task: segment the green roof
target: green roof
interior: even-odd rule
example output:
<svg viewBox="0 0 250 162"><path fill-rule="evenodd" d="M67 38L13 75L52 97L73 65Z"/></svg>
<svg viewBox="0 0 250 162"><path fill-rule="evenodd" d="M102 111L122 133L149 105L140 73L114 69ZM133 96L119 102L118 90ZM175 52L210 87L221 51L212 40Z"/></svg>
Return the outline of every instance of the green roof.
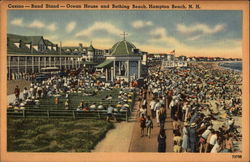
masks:
<svg viewBox="0 0 250 162"><path fill-rule="evenodd" d="M110 60L106 60L100 64L95 67L97 68L103 68L108 66L114 61Z"/></svg>
<svg viewBox="0 0 250 162"><path fill-rule="evenodd" d="M42 55L46 54L51 55L58 55L60 54L59 49L57 52L56 50L52 48L47 50L43 52L36 50L34 47L31 49L26 46L26 44L30 44L32 41L32 45L33 45L37 46L42 39L47 46L56 45L49 40L47 40L43 39L43 36L25 36L13 34L7 34L7 38L8 40L7 45L8 43L7 50L8 54L12 54L33 55ZM62 55L66 53L62 50L61 53ZM19 47L16 46L15 43L19 43Z"/></svg>
<svg viewBox="0 0 250 162"><path fill-rule="evenodd" d="M82 63L84 64L89 65L93 65L97 64L91 61L86 61L84 62Z"/></svg>
<svg viewBox="0 0 250 162"><path fill-rule="evenodd" d="M48 45L54 45L51 41L47 40L44 40L45 44Z"/></svg>
<svg viewBox="0 0 250 162"><path fill-rule="evenodd" d="M125 40L118 42L116 44L115 43L111 49L111 55L133 55L137 53L133 52L135 51L133 50L137 48L131 43Z"/></svg>
<svg viewBox="0 0 250 162"><path fill-rule="evenodd" d="M11 41L17 43L15 42L20 42L20 40L26 43L31 43L31 41L33 45L38 45L39 41L44 38L41 36L25 36L13 34L7 34L7 38Z"/></svg>

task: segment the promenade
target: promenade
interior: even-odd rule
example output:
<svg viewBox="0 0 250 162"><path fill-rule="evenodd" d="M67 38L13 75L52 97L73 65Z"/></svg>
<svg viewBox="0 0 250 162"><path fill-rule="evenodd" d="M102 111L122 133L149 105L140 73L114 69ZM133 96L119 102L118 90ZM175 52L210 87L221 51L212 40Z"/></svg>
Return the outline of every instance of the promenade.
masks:
<svg viewBox="0 0 250 162"><path fill-rule="evenodd" d="M131 116L128 122L116 123L115 124L115 129L111 130L106 136L95 148L92 152L157 152L158 143L157 140L160 128L158 127L155 119L151 120L153 121L154 128L152 129L151 136L150 138L146 136L141 137L140 128L140 124L138 120L138 114L137 112L139 108L139 102L136 102L134 109L134 111ZM173 137L172 120L170 117L170 111L167 107L167 117L165 123L166 137L167 135L166 144L166 152L173 152ZM147 109L148 115L152 115L150 113L150 108L148 107ZM148 97L147 100L148 104L151 100L151 97ZM113 141L119 141L119 145L115 142ZM145 132L146 134L146 130L145 128Z"/></svg>

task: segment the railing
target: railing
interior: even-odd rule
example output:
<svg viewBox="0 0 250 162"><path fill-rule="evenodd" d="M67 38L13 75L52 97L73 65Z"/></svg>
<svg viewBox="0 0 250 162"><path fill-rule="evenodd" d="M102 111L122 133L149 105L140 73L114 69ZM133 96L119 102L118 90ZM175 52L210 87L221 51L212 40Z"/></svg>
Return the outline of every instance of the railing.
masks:
<svg viewBox="0 0 250 162"><path fill-rule="evenodd" d="M87 111L67 110L47 110L31 109L27 109L19 110L21 109L16 110L14 109L10 109L8 110L7 111L7 116L10 117L15 117L24 118L28 117L47 118L63 118L82 119L106 119L107 115L107 112L101 111ZM114 112L113 114L116 118L117 120L122 121L128 121L128 118L130 114L130 112L126 111L124 112Z"/></svg>

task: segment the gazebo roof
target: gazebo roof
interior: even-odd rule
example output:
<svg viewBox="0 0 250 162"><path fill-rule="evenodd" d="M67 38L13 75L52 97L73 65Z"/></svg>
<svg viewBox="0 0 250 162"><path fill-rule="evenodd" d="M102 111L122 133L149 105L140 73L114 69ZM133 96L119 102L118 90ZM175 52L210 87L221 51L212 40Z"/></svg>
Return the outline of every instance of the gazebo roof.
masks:
<svg viewBox="0 0 250 162"><path fill-rule="evenodd" d="M137 55L137 53L135 51L136 48L135 45L130 42L126 41L127 40L124 40L120 41L113 45L113 47L111 49L111 55L114 56L128 56Z"/></svg>

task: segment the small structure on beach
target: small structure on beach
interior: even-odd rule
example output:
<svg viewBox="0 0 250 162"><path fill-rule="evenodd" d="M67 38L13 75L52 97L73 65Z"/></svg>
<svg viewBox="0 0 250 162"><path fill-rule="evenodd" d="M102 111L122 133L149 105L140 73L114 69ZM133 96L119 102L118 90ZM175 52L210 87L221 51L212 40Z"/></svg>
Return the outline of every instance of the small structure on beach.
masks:
<svg viewBox="0 0 250 162"><path fill-rule="evenodd" d="M110 80L113 81L117 79L123 79L126 81L130 81L135 79L139 79L141 76L142 59L142 55L139 49L137 49L135 45L125 39L125 33L124 36L123 40L118 42L113 45L110 51L110 55L106 55L106 60L100 64L95 67L98 69L102 69L103 72L105 72L106 80Z"/></svg>
<svg viewBox="0 0 250 162"><path fill-rule="evenodd" d="M182 67L186 67L188 66L187 59L185 56L181 56L177 57L176 56L172 54L168 54L168 55L162 62L162 68L169 68Z"/></svg>

